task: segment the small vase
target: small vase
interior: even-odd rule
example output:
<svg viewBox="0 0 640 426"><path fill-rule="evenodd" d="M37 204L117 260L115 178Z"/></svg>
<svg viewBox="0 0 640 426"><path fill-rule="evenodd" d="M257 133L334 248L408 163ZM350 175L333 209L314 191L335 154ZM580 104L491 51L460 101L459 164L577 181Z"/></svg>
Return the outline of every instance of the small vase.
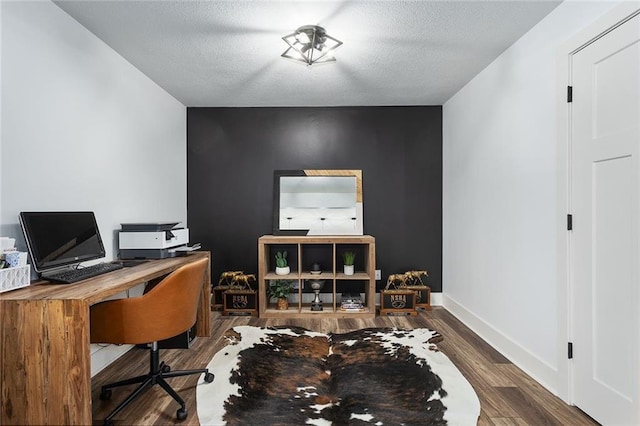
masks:
<svg viewBox="0 0 640 426"><path fill-rule="evenodd" d="M276 267L275 269L275 273L278 275L288 275L290 272L290 267L288 266L284 267Z"/></svg>
<svg viewBox="0 0 640 426"><path fill-rule="evenodd" d="M344 265L344 274L347 275L354 275L354 265Z"/></svg>
<svg viewBox="0 0 640 426"><path fill-rule="evenodd" d="M280 298L278 299L277 300L277 309L280 310L288 310L288 299L284 298Z"/></svg>

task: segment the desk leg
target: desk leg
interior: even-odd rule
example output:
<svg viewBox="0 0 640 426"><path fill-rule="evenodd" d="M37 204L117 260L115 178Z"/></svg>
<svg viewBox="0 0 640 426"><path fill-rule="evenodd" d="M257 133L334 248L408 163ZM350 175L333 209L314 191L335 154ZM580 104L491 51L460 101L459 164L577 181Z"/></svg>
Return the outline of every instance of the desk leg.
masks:
<svg viewBox="0 0 640 426"><path fill-rule="evenodd" d="M85 302L74 300L8 300L0 302L0 319L2 326L0 340L2 409L0 413L0 424L82 424L92 424L91 389L89 307Z"/></svg>
<svg viewBox="0 0 640 426"><path fill-rule="evenodd" d="M202 285L203 285L197 313L196 328L196 336L205 337L211 336L211 322L210 318L211 314L211 292L210 267L211 261L209 257L209 263L205 273Z"/></svg>

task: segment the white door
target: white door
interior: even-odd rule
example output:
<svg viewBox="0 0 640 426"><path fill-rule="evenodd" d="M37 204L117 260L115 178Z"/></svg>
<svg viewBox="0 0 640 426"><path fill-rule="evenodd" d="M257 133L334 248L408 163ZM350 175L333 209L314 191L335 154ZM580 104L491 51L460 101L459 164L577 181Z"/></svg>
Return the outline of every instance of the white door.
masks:
<svg viewBox="0 0 640 426"><path fill-rule="evenodd" d="M573 403L604 425L640 425L639 383L640 365L640 227L640 179L639 166L640 144L640 16L636 16L574 54L572 60L572 77L573 95L571 119L571 204L573 219L570 247L573 354Z"/></svg>

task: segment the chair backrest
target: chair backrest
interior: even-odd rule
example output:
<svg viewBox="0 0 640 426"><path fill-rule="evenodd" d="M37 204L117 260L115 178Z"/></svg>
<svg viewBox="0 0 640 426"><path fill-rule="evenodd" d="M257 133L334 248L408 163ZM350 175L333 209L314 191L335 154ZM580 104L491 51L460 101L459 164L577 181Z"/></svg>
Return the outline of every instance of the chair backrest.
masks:
<svg viewBox="0 0 640 426"><path fill-rule="evenodd" d="M91 306L91 343L112 343L141 344L161 340L175 336L187 330L195 323L203 284L203 278L208 266L208 259L203 259L184 265L170 274L148 292L139 297L107 301Z"/></svg>

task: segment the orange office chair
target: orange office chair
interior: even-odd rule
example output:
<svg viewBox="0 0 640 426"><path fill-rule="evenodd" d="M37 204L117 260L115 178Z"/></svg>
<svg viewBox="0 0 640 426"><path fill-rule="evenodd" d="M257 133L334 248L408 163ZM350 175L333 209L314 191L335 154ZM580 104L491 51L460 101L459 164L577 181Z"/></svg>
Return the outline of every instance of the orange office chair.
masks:
<svg viewBox="0 0 640 426"><path fill-rule="evenodd" d="M150 342L150 370L148 374L102 386L100 399L105 400L111 398L111 388L139 383L141 384L105 418L104 424L109 426L113 417L138 396L147 388L158 384L181 405L176 415L179 420L184 420L187 416L187 409L184 401L165 380L165 378L205 373L205 382L211 383L215 377L206 369L171 371L169 366L159 362L158 341L173 337L191 328L195 322L203 284L202 280L208 264L208 259L203 259L181 267L170 274L149 291L140 297L107 301L91 306L90 322L92 343L135 344L146 344Z"/></svg>

